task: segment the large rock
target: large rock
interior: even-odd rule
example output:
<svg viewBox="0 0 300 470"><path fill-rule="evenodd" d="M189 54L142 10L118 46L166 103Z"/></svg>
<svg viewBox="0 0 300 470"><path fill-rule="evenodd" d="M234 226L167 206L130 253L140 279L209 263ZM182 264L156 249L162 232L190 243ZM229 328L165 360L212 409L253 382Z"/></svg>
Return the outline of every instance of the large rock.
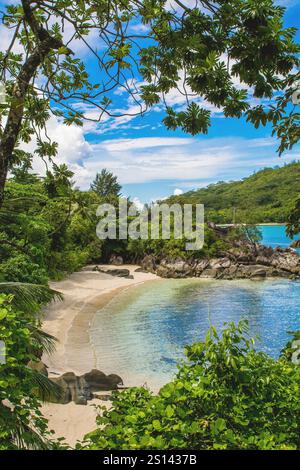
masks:
<svg viewBox="0 0 300 470"><path fill-rule="evenodd" d="M126 277L130 276L130 272L129 269L121 268L103 269L103 268L96 265L97 266L94 266L92 270L98 272L106 274L113 276L120 277Z"/></svg>
<svg viewBox="0 0 300 470"><path fill-rule="evenodd" d="M147 272L155 273L156 271L156 260L154 256L150 255L146 255L141 262L141 268Z"/></svg>
<svg viewBox="0 0 300 470"><path fill-rule="evenodd" d="M91 392L104 391L114 390L118 388L118 385L123 385L122 378L117 375L113 374L107 375L100 371L95 369L94 369L89 372L83 375L82 377L87 384Z"/></svg>
<svg viewBox="0 0 300 470"><path fill-rule="evenodd" d="M239 278L263 278L267 277L267 273L271 270L269 268L261 265L240 265L237 272L236 277Z"/></svg>
<svg viewBox="0 0 300 470"><path fill-rule="evenodd" d="M250 274L250 278L266 278L267 276L267 272L266 268L262 267L255 266L255 268Z"/></svg>
<svg viewBox="0 0 300 470"><path fill-rule="evenodd" d="M223 258L212 259L209 263L210 268L218 270L228 268L231 266L231 262L229 258L227 257Z"/></svg>
<svg viewBox="0 0 300 470"><path fill-rule="evenodd" d="M164 259L157 268L156 273L160 276L166 278L185 278L193 276L193 271L192 267L189 263L184 260L180 259L176 259L175 261L170 261Z"/></svg>
<svg viewBox="0 0 300 470"><path fill-rule="evenodd" d="M86 405L88 400L93 399L93 392L102 391L107 391L116 390L118 386L123 384L122 379L118 376L114 374L107 375L100 371L94 369L91 371L81 376L77 376L72 372L65 373L59 377L51 378L51 380L59 386L61 390L61 394L59 398L52 398L52 402L57 402L62 404L66 404L72 401L80 405Z"/></svg>
<svg viewBox="0 0 300 470"><path fill-rule="evenodd" d="M256 261L255 259L256 264L267 266L271 266L271 262L272 262L270 257L263 256L260 256L256 257Z"/></svg>
<svg viewBox="0 0 300 470"><path fill-rule="evenodd" d="M242 241L236 243L234 247L224 253L222 257L210 259L195 260L187 260L179 258L175 259L163 259L159 260L153 256L147 255L142 262L141 269L146 271L155 273L164 278L180 278L195 277L225 279L250 279L270 277L280 277L287 278L291 276L298 279L300 276L300 255L291 249L285 249L278 248L274 250L270 247L266 247L258 244L252 245Z"/></svg>
<svg viewBox="0 0 300 470"><path fill-rule="evenodd" d="M243 264L248 265L254 262L254 256L252 254L248 254L242 253L237 257L237 261L239 264Z"/></svg>
<svg viewBox="0 0 300 470"><path fill-rule="evenodd" d="M129 269L107 269L102 271L112 276L121 277L126 277L126 278L130 276L130 272Z"/></svg>
<svg viewBox="0 0 300 470"><path fill-rule="evenodd" d="M276 249L272 258L271 264L277 269L290 272L291 274L300 275L300 255L291 250L286 250Z"/></svg>
<svg viewBox="0 0 300 470"><path fill-rule="evenodd" d="M51 378L51 381L58 385L60 388L60 396L56 398L54 397L51 398L51 402L63 404L67 404L67 403L71 402L71 391L70 391L68 383L60 376L61 377L57 377Z"/></svg>
<svg viewBox="0 0 300 470"><path fill-rule="evenodd" d="M226 277L227 272L230 268L233 262L227 257L222 258L214 258L210 260L203 260L201 264L199 262L195 267L195 276L203 278L212 278L221 279L225 276Z"/></svg>
<svg viewBox="0 0 300 470"><path fill-rule="evenodd" d="M109 264L110 264L114 265L119 266L123 264L124 264L124 262L122 256L116 255L115 254L110 257Z"/></svg>
<svg viewBox="0 0 300 470"><path fill-rule="evenodd" d="M149 272L141 267L138 268L134 270L136 271L133 272L139 273L143 273L147 274Z"/></svg>
<svg viewBox="0 0 300 470"><path fill-rule="evenodd" d="M194 274L197 278L198 277L202 274L205 269L209 266L209 261L208 259L204 259L195 263L194 268L193 266Z"/></svg>
<svg viewBox="0 0 300 470"><path fill-rule="evenodd" d="M59 403L65 404L71 401L75 402L77 404L86 405L88 400L92 399L92 394L90 390L88 385L82 377L78 377L72 372L68 372L57 378L50 379L62 388L62 392L61 396L58 400Z"/></svg>
<svg viewBox="0 0 300 470"><path fill-rule="evenodd" d="M205 269L200 276L200 278L217 278L218 276L218 270L213 268L211 268L209 267Z"/></svg>
<svg viewBox="0 0 300 470"><path fill-rule="evenodd" d="M239 267L238 266L238 265L233 264L228 268L224 269L223 274L223 279L231 280L236 279Z"/></svg>
<svg viewBox="0 0 300 470"><path fill-rule="evenodd" d="M272 268L270 273L270 277L276 277L290 279L296 276L287 271L279 270L281 269ZM297 279L297 276L296 277Z"/></svg>

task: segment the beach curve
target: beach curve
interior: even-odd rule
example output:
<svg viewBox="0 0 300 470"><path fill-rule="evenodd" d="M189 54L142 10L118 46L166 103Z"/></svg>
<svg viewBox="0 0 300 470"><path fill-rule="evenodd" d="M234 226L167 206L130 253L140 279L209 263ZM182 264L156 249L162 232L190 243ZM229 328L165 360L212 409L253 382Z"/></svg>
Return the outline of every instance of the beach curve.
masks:
<svg viewBox="0 0 300 470"><path fill-rule="evenodd" d="M43 330L57 338L56 351L50 355L44 354L42 359L48 369L49 377L54 377L71 371L78 375L85 373L96 367L96 360L94 350L90 339L89 328L94 315L120 293L126 289L159 278L154 274L143 272L136 272L138 265L124 265L120 266L102 265L97 265L101 271L94 270L95 266L86 266L82 271L76 272L61 281L51 282L49 286L63 294L63 301L52 302L44 311L43 320ZM101 405L110 406L110 401L94 399L86 406L78 405L71 403L63 405L50 403L43 405L42 412L49 421L49 428L54 430L56 437L65 437L66 441L72 446L88 432L94 430L97 411L93 405ZM111 268L128 269L132 278L117 277L101 272Z"/></svg>

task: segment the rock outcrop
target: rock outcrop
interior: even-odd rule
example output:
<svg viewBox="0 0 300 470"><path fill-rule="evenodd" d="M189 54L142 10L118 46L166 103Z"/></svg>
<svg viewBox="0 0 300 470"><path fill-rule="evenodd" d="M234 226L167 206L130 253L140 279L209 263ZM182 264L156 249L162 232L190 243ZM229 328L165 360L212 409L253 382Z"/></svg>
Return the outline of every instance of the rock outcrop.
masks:
<svg viewBox="0 0 300 470"><path fill-rule="evenodd" d="M116 266L120 266L124 264L123 257L118 255L115 255L115 254L111 256L109 260L109 264L116 265Z"/></svg>
<svg viewBox="0 0 300 470"><path fill-rule="evenodd" d="M77 377L73 372L68 372L58 377L51 378L51 381L58 385L62 391L59 398L52 400L62 404L66 404L72 401L81 405L86 405L88 400L92 399L95 392L116 390L118 386L124 384L121 378L115 374L107 375L100 371L94 369L87 373Z"/></svg>
<svg viewBox="0 0 300 470"><path fill-rule="evenodd" d="M104 269L101 268L97 266L94 266L93 271L95 271L111 275L111 276L122 277L130 279L134 277L130 274L130 273L129 269L123 268Z"/></svg>
<svg viewBox="0 0 300 470"><path fill-rule="evenodd" d="M279 277L284 278L300 278L300 255L293 250L278 248L274 249L260 245L254 245L256 246L238 247L228 251L224 257L198 260L192 259L186 260L178 258L174 259L158 259L153 256L147 255L141 263L141 269L154 273L164 278L184 278L193 277L223 279L233 280L234 279L259 279Z"/></svg>
<svg viewBox="0 0 300 470"><path fill-rule="evenodd" d="M119 268L121 269L107 269L104 271L103 269L103 272L112 276L121 277L123 277L128 278L130 275L130 271L127 269Z"/></svg>
<svg viewBox="0 0 300 470"><path fill-rule="evenodd" d="M117 390L118 386L123 384L122 379L117 375L113 374L107 375L96 369L94 369L87 373L81 376L86 382L91 392L105 391L110 390Z"/></svg>
<svg viewBox="0 0 300 470"><path fill-rule="evenodd" d="M161 277L182 278L188 277L192 275L192 268L189 263L186 262L180 259L174 260L176 261L168 262L167 260L163 259L159 265L156 270L156 274Z"/></svg>

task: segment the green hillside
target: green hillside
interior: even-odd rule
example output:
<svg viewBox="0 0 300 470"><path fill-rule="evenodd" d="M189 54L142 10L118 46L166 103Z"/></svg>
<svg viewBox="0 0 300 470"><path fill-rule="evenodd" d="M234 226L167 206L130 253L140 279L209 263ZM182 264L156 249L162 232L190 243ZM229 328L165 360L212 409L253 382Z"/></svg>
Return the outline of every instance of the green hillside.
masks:
<svg viewBox="0 0 300 470"><path fill-rule="evenodd" d="M218 223L231 223L235 221L243 223L260 223L267 222L282 223L286 222L288 215L293 207L296 200L300 193L300 162L294 162L283 167L269 168L264 169L240 181L228 182L220 182L199 190L191 191L179 196L173 196L168 199L168 203L203 203L205 206L205 212L208 220Z"/></svg>

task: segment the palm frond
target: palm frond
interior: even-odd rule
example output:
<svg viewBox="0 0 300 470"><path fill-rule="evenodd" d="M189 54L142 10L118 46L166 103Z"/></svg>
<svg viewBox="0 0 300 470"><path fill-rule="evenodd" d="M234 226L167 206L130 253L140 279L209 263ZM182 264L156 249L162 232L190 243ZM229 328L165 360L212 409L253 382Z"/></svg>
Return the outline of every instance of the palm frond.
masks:
<svg viewBox="0 0 300 470"><path fill-rule="evenodd" d="M30 372L32 385L37 391L37 395L40 399L40 400L44 402L55 401L59 400L63 392L61 387L57 384L52 381L46 376L35 370L29 368Z"/></svg>
<svg viewBox="0 0 300 470"><path fill-rule="evenodd" d="M46 450L51 447L51 443L46 439L42 437L32 428L20 418L20 416L16 415L12 409L0 403L1 412L0 415L0 429L5 429L9 437L9 440L12 446L18 449L22 450Z"/></svg>
<svg viewBox="0 0 300 470"><path fill-rule="evenodd" d="M56 348L56 345L57 339L53 336L30 323L27 326L31 333L31 336L36 343L37 343L38 347L42 349L42 351L49 355L53 354Z"/></svg>
<svg viewBox="0 0 300 470"><path fill-rule="evenodd" d="M0 282L0 293L9 294L13 295L12 304L17 308L26 312L30 312L36 310L37 306L41 305L45 305L53 300L57 299L62 300L62 294L46 286L34 284L17 282Z"/></svg>

